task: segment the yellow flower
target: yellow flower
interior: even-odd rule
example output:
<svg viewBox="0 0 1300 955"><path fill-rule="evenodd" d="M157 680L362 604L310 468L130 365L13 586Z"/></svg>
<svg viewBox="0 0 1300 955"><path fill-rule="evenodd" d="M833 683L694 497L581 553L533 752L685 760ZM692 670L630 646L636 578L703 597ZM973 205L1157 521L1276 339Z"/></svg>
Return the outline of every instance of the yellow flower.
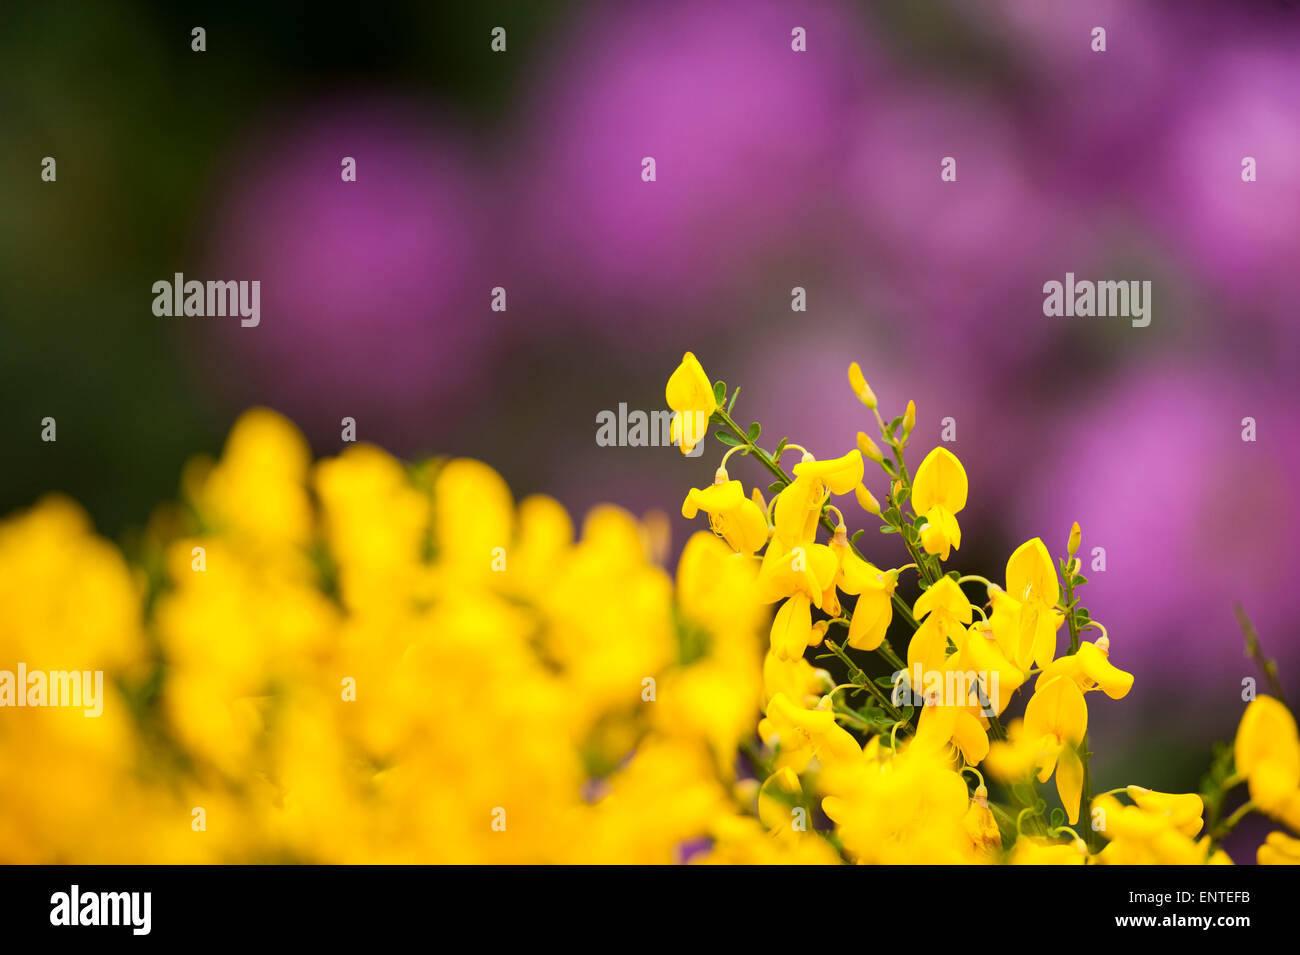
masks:
<svg viewBox="0 0 1300 955"><path fill-rule="evenodd" d="M980 688L979 701L992 707L994 713L1001 714L1009 704L1013 695L1025 681L1026 677L1023 671L1007 658L993 637L988 625L978 620L968 629L961 643L956 669L977 674Z"/></svg>
<svg viewBox="0 0 1300 955"><path fill-rule="evenodd" d="M774 539L778 546L788 551L797 545L814 540L824 501L824 487L820 481L810 476L798 476L776 496L774 507Z"/></svg>
<svg viewBox="0 0 1300 955"><path fill-rule="evenodd" d="M968 489L966 472L958 458L945 448L936 446L925 458L917 470L911 493L913 510L925 517L926 523L921 530L921 542L927 553L939 555L941 560L947 560L951 549L960 549L960 528L955 517L966 505Z"/></svg>
<svg viewBox="0 0 1300 955"><path fill-rule="evenodd" d="M711 528L739 553L750 556L766 544L768 533L766 515L753 500L745 496L741 482L727 479L720 468L719 475L720 481L705 489L691 489L683 503L682 516L693 520L701 509L708 514Z"/></svg>
<svg viewBox="0 0 1300 955"><path fill-rule="evenodd" d="M1203 825L1204 804L1202 798L1197 794L1174 794L1158 792L1134 785L1129 785L1125 791L1142 810L1165 819L1186 836L1194 838L1200 831Z"/></svg>
<svg viewBox="0 0 1300 955"><path fill-rule="evenodd" d="M896 570L880 571L868 562L859 560L845 563L853 568L842 575L841 589L847 594L857 594L858 598L854 607L847 637L848 644L855 649L869 651L877 649L883 641L892 619L893 607L892 597L897 584L898 574Z"/></svg>
<svg viewBox="0 0 1300 955"><path fill-rule="evenodd" d="M824 460L814 460L806 459L795 465L794 474L796 478L805 478L821 482L835 495L847 494L862 482L864 474L864 464L862 454L858 449L854 449L839 458Z"/></svg>
<svg viewBox="0 0 1300 955"><path fill-rule="evenodd" d="M696 357L690 352L686 352L679 367L671 374L666 387L666 402L674 412L670 427L671 440L679 444L683 453L689 453L706 435L710 418L718 408L712 384Z"/></svg>
<svg viewBox="0 0 1300 955"><path fill-rule="evenodd" d="M786 552L775 538L763 556L759 572L759 599L766 603L772 603L784 597L800 594L805 595L813 606L824 609L823 596L829 591L833 592L839 564L829 545L812 543L798 544Z"/></svg>
<svg viewBox="0 0 1300 955"><path fill-rule="evenodd" d="M857 434L857 442L859 450L864 457L878 464L883 463L884 457L882 452L874 440L864 432L860 431Z"/></svg>
<svg viewBox="0 0 1300 955"><path fill-rule="evenodd" d="M1038 776L1039 782L1045 782L1055 772L1058 792L1071 825L1077 823L1083 782L1083 766L1076 749L1082 744L1087 727L1087 709L1082 693L1073 681L1061 676L1044 683L1041 678L1025 710L1023 732L1031 740L1037 740L1041 752Z"/></svg>
<svg viewBox="0 0 1300 955"><path fill-rule="evenodd" d="M1007 657L1024 671L1035 665L1046 667L1055 657L1056 633L1064 622L1064 615L1054 608L1060 597L1059 583L1050 557L1041 539L1035 538L1019 546L1008 560L1006 568L1006 592L991 587L990 594L993 610L990 619L994 635Z"/></svg>
<svg viewBox="0 0 1300 955"><path fill-rule="evenodd" d="M1257 849L1257 862L1261 865L1300 865L1300 839L1292 838L1281 832L1276 831L1270 833L1266 838L1265 843Z"/></svg>
<svg viewBox="0 0 1300 955"><path fill-rule="evenodd" d="M1042 670L1039 680L1049 680L1057 676L1065 676L1074 681L1084 692L1099 689L1112 699L1122 699L1131 689L1134 679L1132 675L1113 666L1108 660L1108 640L1104 637L1095 644L1088 641L1082 641L1076 653L1058 658Z"/></svg>
<svg viewBox="0 0 1300 955"><path fill-rule="evenodd" d="M987 800L987 789L981 784L976 789L971 798L969 809L963 819L963 824L971 843L972 849L979 855L990 861L1002 850L1001 834Z"/></svg>
<svg viewBox="0 0 1300 955"><path fill-rule="evenodd" d="M1030 836L1022 836L1016 840L1008 860L1011 865L1085 865L1089 859L1086 844L1077 837L1065 842L1052 842L1042 837Z"/></svg>
<svg viewBox="0 0 1300 955"><path fill-rule="evenodd" d="M875 409L877 405L876 397L866 381L858 363L855 361L850 364L848 372L848 378L851 388L860 401L869 409Z"/></svg>
<svg viewBox="0 0 1300 955"><path fill-rule="evenodd" d="M875 516L879 516L881 512L880 504L873 494L864 486L860 485L854 489L855 496L860 507L865 511Z"/></svg>
<svg viewBox="0 0 1300 955"><path fill-rule="evenodd" d="M1284 822L1294 830L1300 831L1300 741L1295 720L1285 705L1271 696L1261 695L1248 704L1239 725L1234 746L1234 759L1237 773L1247 777L1251 798L1263 812Z"/></svg>
<svg viewBox="0 0 1300 955"><path fill-rule="evenodd" d="M1112 865L1177 865L1230 864L1231 860L1222 852L1210 853L1208 836L1196 842L1187 831L1188 822L1185 818L1181 826L1174 812L1155 811L1143 806L1124 806L1111 795L1103 795L1093 801L1092 818L1098 831L1109 840L1107 846L1095 857L1098 863ZM1174 804L1185 814L1187 806L1182 796L1173 796ZM1158 799L1152 805L1163 803Z"/></svg>
<svg viewBox="0 0 1300 955"><path fill-rule="evenodd" d="M823 810L834 821L846 852L859 862L870 864L955 864L982 861L968 832L966 819L970 805L966 784L945 758L924 748L911 747L884 761L864 758L853 765L852 771L832 774L831 793L822 799Z"/></svg>
<svg viewBox="0 0 1300 955"><path fill-rule="evenodd" d="M1016 719L1006 724L1007 740L991 742L989 753L982 766L982 770L996 780L1006 783L1018 782L1030 776L1037 769L1039 753L1038 741L1030 739L1024 732L1022 720Z"/></svg>
<svg viewBox="0 0 1300 955"><path fill-rule="evenodd" d="M920 713L917 732L912 745L928 748L936 752L942 751L950 742L958 748L967 766L977 766L989 753L989 742L984 719L978 706L927 701Z"/></svg>
<svg viewBox="0 0 1300 955"><path fill-rule="evenodd" d="M851 735L837 724L832 710L820 707L809 709L795 704L779 692L767 703L766 715L758 724L758 732L765 745L775 748L778 754L778 767L789 767L796 773L803 772L815 756L824 762L839 760L855 760L861 756L861 749Z"/></svg>
<svg viewBox="0 0 1300 955"><path fill-rule="evenodd" d="M814 696L819 697L833 689L834 683L827 671L816 668L801 656L783 657L770 650L764 658L763 669L763 706L779 692L798 705L806 705L808 697Z"/></svg>

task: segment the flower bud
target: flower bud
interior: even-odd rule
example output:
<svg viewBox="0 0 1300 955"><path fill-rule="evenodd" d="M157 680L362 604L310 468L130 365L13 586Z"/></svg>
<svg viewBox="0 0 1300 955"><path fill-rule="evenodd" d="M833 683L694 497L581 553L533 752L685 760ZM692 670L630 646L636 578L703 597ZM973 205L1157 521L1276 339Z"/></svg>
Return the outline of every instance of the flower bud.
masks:
<svg viewBox="0 0 1300 955"><path fill-rule="evenodd" d="M914 401L909 400L905 412L902 423L902 436L905 438L909 436L915 425L916 421L916 410Z"/></svg>
<svg viewBox="0 0 1300 955"><path fill-rule="evenodd" d="M854 490L855 495L860 506L869 513L874 515L879 516L881 512L880 506L877 500L871 492L862 485L858 485Z"/></svg>
<svg viewBox="0 0 1300 955"><path fill-rule="evenodd" d="M873 410L877 408L877 400L873 392L867 383L857 362L850 363L848 377L850 385L855 394L866 407Z"/></svg>
<svg viewBox="0 0 1300 955"><path fill-rule="evenodd" d="M882 464L884 460L883 453L873 439L864 432L860 431L857 434L857 441L858 447L862 454L867 458L878 464Z"/></svg>
<svg viewBox="0 0 1300 955"><path fill-rule="evenodd" d="M1068 539L1067 550L1068 556L1073 557L1077 551L1079 547L1081 539L1081 528L1077 521L1073 523Z"/></svg>

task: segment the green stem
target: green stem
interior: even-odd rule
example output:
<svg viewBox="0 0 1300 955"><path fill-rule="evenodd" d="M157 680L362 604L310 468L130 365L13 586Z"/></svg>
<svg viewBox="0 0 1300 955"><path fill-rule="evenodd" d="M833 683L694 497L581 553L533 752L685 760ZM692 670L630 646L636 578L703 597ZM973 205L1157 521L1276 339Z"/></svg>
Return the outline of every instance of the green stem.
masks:
<svg viewBox="0 0 1300 955"><path fill-rule="evenodd" d="M1253 801L1247 801L1223 822L1211 835L1211 844L1210 851L1213 852L1219 844L1235 827L1246 815L1257 808Z"/></svg>
<svg viewBox="0 0 1300 955"><path fill-rule="evenodd" d="M860 669L844 650L833 641L828 639L823 642L830 651L844 662L847 668L849 677L858 686L871 692L891 716L911 731L910 722L903 717L901 712L866 673Z"/></svg>
<svg viewBox="0 0 1300 955"><path fill-rule="evenodd" d="M779 481L788 487L794 480L770 454L753 443L749 438L747 432L741 429L725 410L720 409L714 412L718 420L741 442L743 447ZM893 604L900 617L914 632L919 625L912 615L910 607L896 593L891 596ZM905 664L886 639L877 651L885 661L896 669L906 669ZM820 517L821 526L833 534L836 528L823 505ZM851 540L848 545L859 558L867 560L855 544Z"/></svg>

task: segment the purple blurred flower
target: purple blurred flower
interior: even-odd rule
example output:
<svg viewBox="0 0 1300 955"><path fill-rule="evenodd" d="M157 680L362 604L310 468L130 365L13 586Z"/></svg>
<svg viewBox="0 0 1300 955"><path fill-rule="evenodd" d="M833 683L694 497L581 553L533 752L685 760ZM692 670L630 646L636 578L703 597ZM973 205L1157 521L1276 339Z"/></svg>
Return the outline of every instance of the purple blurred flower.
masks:
<svg viewBox="0 0 1300 955"><path fill-rule="evenodd" d="M549 68L557 78L545 79L526 113L531 129L516 149L523 215L519 254L560 303L584 302L590 314L613 305L654 310L659 322L671 322L683 305L727 299L737 282L751 277L767 256L796 249L827 231L827 219L838 200L834 187L862 85L863 53L853 12L835 2L812 5L723 2L605 6L574 27ZM798 25L807 30L807 53L791 51L791 30ZM624 338L636 331L602 313L602 323ZM642 182L642 158L656 159L656 182ZM730 308L717 314L719 323L740 320Z"/></svg>
<svg viewBox="0 0 1300 955"><path fill-rule="evenodd" d="M1041 316L1042 283L1068 269L1076 242L1069 210L1036 185L1034 171L1007 118L980 98L955 90L918 85L920 81L878 98L863 112L853 153L848 199L859 220L862 240L854 245L857 272L869 286L875 309L897 323L919 359L956 368L976 354L979 362L996 367L1032 358L1056 332ZM955 159L957 181L941 180L941 159Z"/></svg>
<svg viewBox="0 0 1300 955"><path fill-rule="evenodd" d="M1293 492L1300 451L1291 439L1300 423L1300 411L1281 383L1238 379L1212 367L1186 370L1150 368L1119 382L1096 385L1097 399L1064 416L1036 453L1042 466L1029 477L1024 493L1010 497L1016 513L1009 529L1018 541L1042 535L1054 554L1061 552L1071 521L1078 520L1083 529L1082 570L1091 581L1082 593L1084 603L1110 631L1113 663L1136 674L1139 685L1187 693L1214 685L1225 701L1235 700L1241 677L1259 675L1243 657L1243 640L1230 608L1239 600L1258 625L1267 649L1286 668L1300 662L1294 643L1290 555L1300 534L1300 511ZM1252 444L1241 439L1243 417L1256 418L1259 439ZM1106 572L1092 572L1092 548L1105 547Z"/></svg>
<svg viewBox="0 0 1300 955"><path fill-rule="evenodd" d="M235 397L242 403L268 402L291 414L309 430L336 435L340 416L357 416L362 437L410 447L446 433L445 411L434 403L471 383L480 361L486 326L472 315L488 313L490 282L481 272L476 184L455 142L420 112L386 100L327 105L267 128L247 141L219 193L217 219L208 268L211 277L262 280L261 323L255 330L209 323L229 352ZM342 157L356 158L357 181L341 181Z"/></svg>
<svg viewBox="0 0 1300 955"><path fill-rule="evenodd" d="M1167 155L1158 159L1162 186L1150 195L1153 218L1162 222L1208 280L1238 306L1251 305L1251 315L1268 321L1295 342L1296 263L1300 261L1300 231L1295 224L1300 204L1300 128L1295 119L1300 96L1300 76L1294 48L1271 49L1258 43L1214 56L1199 70L1179 112ZM1242 182L1242 161L1247 155L1257 160L1257 182Z"/></svg>

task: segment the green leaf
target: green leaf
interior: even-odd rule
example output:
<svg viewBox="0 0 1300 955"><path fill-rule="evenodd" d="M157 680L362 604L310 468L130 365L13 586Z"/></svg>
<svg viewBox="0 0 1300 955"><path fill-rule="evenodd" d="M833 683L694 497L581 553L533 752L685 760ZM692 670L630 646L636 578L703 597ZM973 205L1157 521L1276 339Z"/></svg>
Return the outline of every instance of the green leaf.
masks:
<svg viewBox="0 0 1300 955"><path fill-rule="evenodd" d="M715 400L718 405L724 404L726 397L726 387L725 382L718 380L713 387Z"/></svg>
<svg viewBox="0 0 1300 955"><path fill-rule="evenodd" d="M851 543L856 544L858 540L864 533L864 529L859 529L853 533L850 538Z"/></svg>
<svg viewBox="0 0 1300 955"><path fill-rule="evenodd" d="M737 388L733 390L730 400L727 406L727 413L730 415L741 389L739 385Z"/></svg>
<svg viewBox="0 0 1300 955"><path fill-rule="evenodd" d="M891 534L898 533L897 529L891 526L880 526L879 531L883 534Z"/></svg>
<svg viewBox="0 0 1300 955"><path fill-rule="evenodd" d="M742 442L729 432L725 431L715 432L715 437L722 443L729 446L738 446Z"/></svg>
<svg viewBox="0 0 1300 955"><path fill-rule="evenodd" d="M1066 819L1066 815L1060 807L1056 807L1051 811L1050 823L1052 828L1058 828L1064 824Z"/></svg>
<svg viewBox="0 0 1300 955"><path fill-rule="evenodd" d="M752 422L748 430L748 438L751 443L756 442L761 433L761 426L759 422Z"/></svg>
<svg viewBox="0 0 1300 955"><path fill-rule="evenodd" d="M777 493L783 490L786 486L784 482L779 480L776 480L769 484L768 489L769 493Z"/></svg>

